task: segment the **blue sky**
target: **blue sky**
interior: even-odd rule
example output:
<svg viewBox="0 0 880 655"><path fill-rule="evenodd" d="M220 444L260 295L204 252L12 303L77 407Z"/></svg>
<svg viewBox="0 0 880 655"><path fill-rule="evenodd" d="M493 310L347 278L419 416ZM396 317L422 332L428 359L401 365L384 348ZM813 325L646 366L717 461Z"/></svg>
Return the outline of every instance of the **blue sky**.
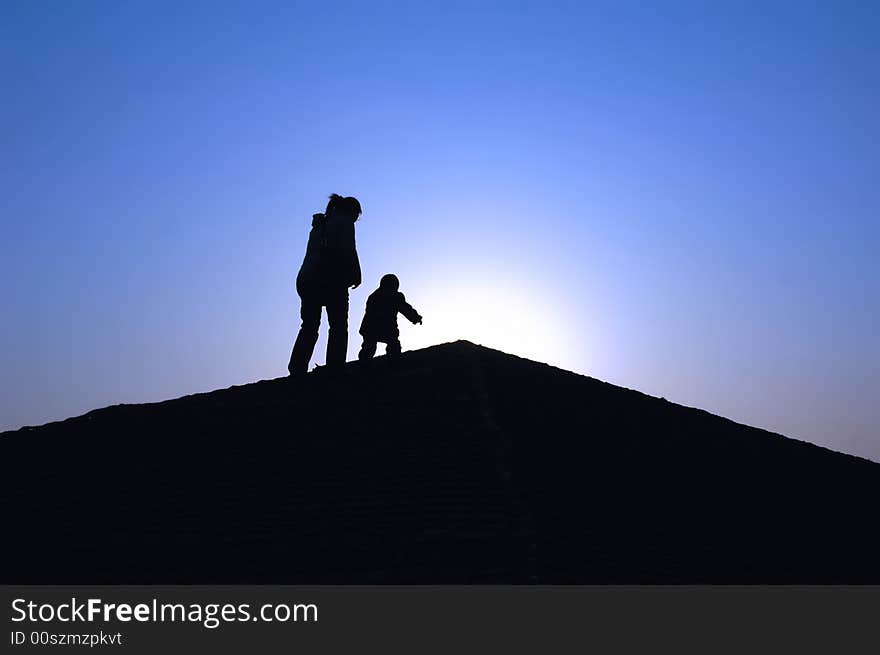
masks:
<svg viewBox="0 0 880 655"><path fill-rule="evenodd" d="M351 356L364 300L385 272L395 272L426 324L401 328L404 349L461 336L802 439L880 460L880 419L873 407L880 384L878 237L880 146L880 6L869 2L345 3L11 2L2 8L2 234L0 430L57 419L113 403L151 401L284 374L299 307L293 288L312 213L321 210L329 192L358 196L365 207L357 235L366 282L352 294ZM323 337L315 361L323 362Z"/></svg>

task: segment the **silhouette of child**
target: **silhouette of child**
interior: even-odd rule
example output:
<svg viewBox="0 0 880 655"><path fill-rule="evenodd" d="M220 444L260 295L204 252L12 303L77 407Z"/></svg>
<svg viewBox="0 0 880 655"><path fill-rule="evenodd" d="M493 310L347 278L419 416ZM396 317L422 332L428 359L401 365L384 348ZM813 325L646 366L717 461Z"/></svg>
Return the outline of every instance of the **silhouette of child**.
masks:
<svg viewBox="0 0 880 655"><path fill-rule="evenodd" d="M359 360L369 360L375 355L377 342L386 343L386 355L391 356L400 355L401 348L396 314L401 313L413 324L422 324L422 318L412 306L407 303L403 293L399 291L399 280L394 274L386 274L381 279L379 288L368 297L365 314L359 331L363 338L363 343L358 356Z"/></svg>

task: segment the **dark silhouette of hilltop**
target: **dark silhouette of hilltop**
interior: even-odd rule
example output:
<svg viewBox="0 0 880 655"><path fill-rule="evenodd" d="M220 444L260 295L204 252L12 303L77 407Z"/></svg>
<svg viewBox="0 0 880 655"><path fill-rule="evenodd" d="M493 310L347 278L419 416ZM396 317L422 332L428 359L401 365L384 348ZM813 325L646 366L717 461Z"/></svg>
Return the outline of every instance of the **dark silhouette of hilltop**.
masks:
<svg viewBox="0 0 880 655"><path fill-rule="evenodd" d="M572 373L461 341L404 354L393 367L383 359L346 365L345 376L310 374L293 382L281 378L153 404L112 406L68 420L0 435L0 499L4 529L1 583L880 583L880 531L875 511L880 494L880 465L751 427Z"/></svg>

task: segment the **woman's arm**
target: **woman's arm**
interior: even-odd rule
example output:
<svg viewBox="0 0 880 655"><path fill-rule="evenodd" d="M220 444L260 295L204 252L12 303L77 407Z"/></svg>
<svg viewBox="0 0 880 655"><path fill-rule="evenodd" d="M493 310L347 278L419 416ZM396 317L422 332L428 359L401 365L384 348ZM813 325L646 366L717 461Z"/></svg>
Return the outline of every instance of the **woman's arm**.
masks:
<svg viewBox="0 0 880 655"><path fill-rule="evenodd" d="M349 285L352 289L358 287L362 281L362 275L356 246L355 227L353 220L350 224L350 233L347 233L348 252L349 260Z"/></svg>

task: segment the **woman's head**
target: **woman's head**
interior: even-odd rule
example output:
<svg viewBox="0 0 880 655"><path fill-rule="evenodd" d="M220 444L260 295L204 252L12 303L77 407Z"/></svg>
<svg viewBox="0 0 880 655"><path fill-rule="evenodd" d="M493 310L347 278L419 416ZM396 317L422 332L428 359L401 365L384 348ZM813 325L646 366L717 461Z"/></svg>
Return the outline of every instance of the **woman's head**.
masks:
<svg viewBox="0 0 880 655"><path fill-rule="evenodd" d="M331 216L336 215L348 217L353 221L357 221L362 211L359 201L354 197L343 197L337 194L331 194L325 212L326 216Z"/></svg>

